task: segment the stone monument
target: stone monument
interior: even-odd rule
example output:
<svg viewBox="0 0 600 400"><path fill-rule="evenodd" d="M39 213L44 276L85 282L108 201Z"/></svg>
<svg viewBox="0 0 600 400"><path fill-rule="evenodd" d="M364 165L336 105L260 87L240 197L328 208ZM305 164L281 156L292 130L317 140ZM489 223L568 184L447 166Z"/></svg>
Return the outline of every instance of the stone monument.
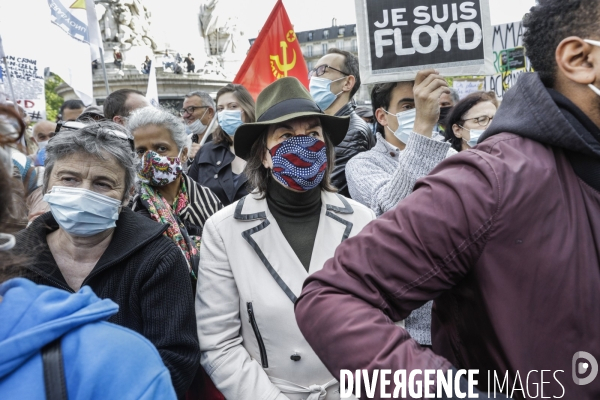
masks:
<svg viewBox="0 0 600 400"><path fill-rule="evenodd" d="M192 49L172 47L166 43L166 38L156 38L151 29L153 20L163 13L151 13L149 5L153 1L133 0L96 0L96 11L104 44L104 55L110 91L126 88L133 88L145 93L147 89L148 75L141 73L141 65L147 55L153 60L156 70L160 104L177 110L183 102L183 96L193 90L203 90L215 95L217 90L233 80L246 55L249 44L243 33L238 29L237 18L230 15L232 8L226 9L226 5L218 0L201 0L197 12L198 33ZM178 53L185 57L189 51L195 58L195 73L176 74L172 58L167 65L163 56L167 50L171 56ZM102 69L94 69L94 96L101 105L106 95ZM66 99L77 98L70 87L62 85L57 92ZM113 55L115 51L121 52L123 61L120 67L115 62ZM162 1L153 3L154 7L170 7L168 3ZM176 43L177 37L167 39L171 43Z"/></svg>

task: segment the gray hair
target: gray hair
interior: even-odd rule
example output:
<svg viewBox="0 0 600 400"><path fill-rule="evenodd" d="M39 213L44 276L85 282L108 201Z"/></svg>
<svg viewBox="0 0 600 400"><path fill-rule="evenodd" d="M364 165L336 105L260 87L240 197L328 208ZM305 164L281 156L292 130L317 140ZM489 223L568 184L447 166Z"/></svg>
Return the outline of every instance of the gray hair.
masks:
<svg viewBox="0 0 600 400"><path fill-rule="evenodd" d="M214 110L216 109L216 105L214 101L210 95L206 92L202 91L193 91L185 95L185 98L190 98L188 97L196 96L200 98L205 106L209 106L210 107Z"/></svg>
<svg viewBox="0 0 600 400"><path fill-rule="evenodd" d="M125 176L123 201L125 200L134 186L136 173L135 156L130 144L133 140L130 133L122 126L111 121L103 121L90 124L78 130L62 130L51 139L46 147L45 170L43 182L43 192L47 193L49 179L57 161L69 156L79 153L83 153L104 161L109 157L113 157L124 170Z"/></svg>
<svg viewBox="0 0 600 400"><path fill-rule="evenodd" d="M134 111L130 116L127 122L127 127L132 133L138 129L150 125L162 127L168 130L177 147L178 151L180 151L184 148L188 148L191 144L191 138L189 138L184 124L181 118L175 116L162 108L150 107L146 107Z"/></svg>
<svg viewBox="0 0 600 400"><path fill-rule="evenodd" d="M460 101L460 97L458 92L456 89L450 88L449 87L450 93L451 94L449 94L452 100L455 105Z"/></svg>

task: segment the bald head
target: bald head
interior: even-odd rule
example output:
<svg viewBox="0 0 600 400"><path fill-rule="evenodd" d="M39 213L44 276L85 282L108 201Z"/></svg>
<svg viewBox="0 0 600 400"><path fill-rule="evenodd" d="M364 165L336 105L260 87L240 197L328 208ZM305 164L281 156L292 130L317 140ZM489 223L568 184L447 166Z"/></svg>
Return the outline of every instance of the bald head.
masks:
<svg viewBox="0 0 600 400"><path fill-rule="evenodd" d="M54 134L56 128L56 124L52 122L45 120L41 120L34 125L33 130L33 138L37 143L46 141L50 139Z"/></svg>

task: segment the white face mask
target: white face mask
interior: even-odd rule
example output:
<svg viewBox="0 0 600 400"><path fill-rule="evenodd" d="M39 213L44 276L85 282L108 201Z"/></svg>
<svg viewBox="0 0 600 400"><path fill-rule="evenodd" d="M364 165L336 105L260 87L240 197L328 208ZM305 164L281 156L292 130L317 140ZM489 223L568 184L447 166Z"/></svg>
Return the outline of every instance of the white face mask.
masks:
<svg viewBox="0 0 600 400"><path fill-rule="evenodd" d="M405 144L407 144L411 131L413 133L416 116L416 108L398 113L396 115L398 123L398 129L394 132L387 126L386 126L399 140ZM394 115L394 114L387 112L389 111L384 110L387 114Z"/></svg>
<svg viewBox="0 0 600 400"><path fill-rule="evenodd" d="M208 110L209 109L205 109L205 111L201 117L190 124L189 123L186 127L189 133L194 134L199 134L205 131L205 130L207 126L201 122L201 120L205 115Z"/></svg>
<svg viewBox="0 0 600 400"><path fill-rule="evenodd" d="M44 141L37 142L37 143L39 150L40 150L44 149L47 145L48 144L48 140Z"/></svg>
<svg viewBox="0 0 600 400"><path fill-rule="evenodd" d="M462 129L467 130L470 132L470 139L467 141L463 138L467 143L467 145L471 148L478 144L477 143L482 134L486 131L484 130L479 130L471 129L473 130L467 129L459 125Z"/></svg>

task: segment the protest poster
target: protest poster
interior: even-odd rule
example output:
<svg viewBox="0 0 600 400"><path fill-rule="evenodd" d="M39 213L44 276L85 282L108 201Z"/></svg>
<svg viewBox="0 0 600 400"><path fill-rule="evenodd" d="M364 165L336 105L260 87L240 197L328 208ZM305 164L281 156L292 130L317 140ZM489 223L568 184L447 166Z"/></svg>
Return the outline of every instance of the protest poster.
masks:
<svg viewBox="0 0 600 400"><path fill-rule="evenodd" d="M484 90L484 79L461 79L455 78L453 81L453 87L458 93L458 94L461 99L465 97L469 94L474 92Z"/></svg>
<svg viewBox="0 0 600 400"><path fill-rule="evenodd" d="M6 61L8 68L2 63L0 63L1 75L6 76L10 70L15 97L17 100L17 104L21 105L34 122L46 118L46 106L44 86L45 81L43 74L44 68L40 65L36 59L26 57L25 55L18 52L11 52L7 48L6 55Z"/></svg>
<svg viewBox="0 0 600 400"><path fill-rule="evenodd" d="M515 84L519 76L525 72L531 72L532 68L523 46L523 37L525 30L521 21L517 22L493 26L492 46L494 57L494 74L485 77L485 91L494 91L499 99L502 99L506 91Z"/></svg>
<svg viewBox="0 0 600 400"><path fill-rule="evenodd" d="M488 75L493 73L492 30L490 22L489 0L450 1L442 0L355 0L359 33L359 54L361 81L368 84L392 81L412 80L420 69L434 68L446 76Z"/></svg>

